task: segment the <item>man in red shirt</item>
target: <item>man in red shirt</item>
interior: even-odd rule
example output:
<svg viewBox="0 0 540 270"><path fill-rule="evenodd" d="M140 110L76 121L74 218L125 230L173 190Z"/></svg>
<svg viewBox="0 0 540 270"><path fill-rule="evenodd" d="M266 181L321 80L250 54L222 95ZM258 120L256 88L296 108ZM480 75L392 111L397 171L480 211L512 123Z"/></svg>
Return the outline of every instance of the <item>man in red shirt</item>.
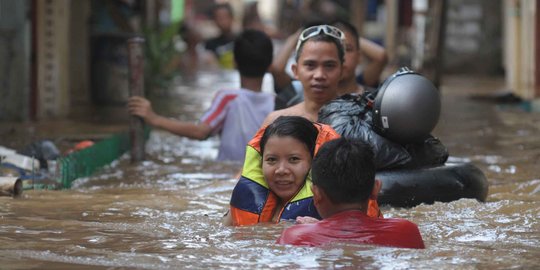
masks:
<svg viewBox="0 0 540 270"><path fill-rule="evenodd" d="M314 204L323 220L312 223L297 224L284 230L276 243L282 244L316 246L332 242L346 242L408 248L424 248L424 244L417 226L413 223L403 219L389 218L370 218L366 214L369 197L376 198L381 186L380 180L375 180L375 168L373 151L369 145L359 140L347 139L342 137L328 142L321 147L312 164L313 196ZM302 223L301 217L298 222Z"/></svg>

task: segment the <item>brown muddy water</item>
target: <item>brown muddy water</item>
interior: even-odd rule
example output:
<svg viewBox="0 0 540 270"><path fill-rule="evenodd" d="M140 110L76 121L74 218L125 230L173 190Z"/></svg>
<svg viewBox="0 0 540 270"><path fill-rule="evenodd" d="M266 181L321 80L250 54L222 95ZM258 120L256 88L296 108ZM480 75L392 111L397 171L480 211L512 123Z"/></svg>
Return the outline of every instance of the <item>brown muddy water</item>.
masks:
<svg viewBox="0 0 540 270"><path fill-rule="evenodd" d="M449 269L540 269L540 114L525 112L516 106L505 106L467 99L471 93L489 93L503 88L500 79L447 78L441 88L443 95L443 112L435 133L449 149L452 161L469 161L478 166L487 176L490 186L487 202L483 203L468 199L404 209L383 207L384 216L406 218L418 224L426 245L426 250L415 250L347 244L337 244L317 248L281 246L274 243L281 230L291 224L263 225L236 228L221 226L221 219L228 207L228 202L235 183L234 175L239 168L238 164L213 162L212 158L216 155L218 140L196 141L176 137L160 131L153 131L147 145L148 160L132 166L127 155L90 177L76 181L72 189L60 191L24 191L22 198L0 197L0 269L64 269L137 268L160 269L209 268L232 269L282 268ZM202 74L194 84L180 83L168 92L159 94L155 101L156 110L187 120L195 120L209 104L216 88L238 83L231 75Z"/></svg>

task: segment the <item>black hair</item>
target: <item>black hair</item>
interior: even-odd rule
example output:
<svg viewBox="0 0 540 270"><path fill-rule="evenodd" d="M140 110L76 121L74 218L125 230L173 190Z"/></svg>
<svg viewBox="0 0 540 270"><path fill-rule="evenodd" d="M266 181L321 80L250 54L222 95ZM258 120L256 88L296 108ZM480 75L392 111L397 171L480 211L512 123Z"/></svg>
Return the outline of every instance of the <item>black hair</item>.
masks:
<svg viewBox="0 0 540 270"><path fill-rule="evenodd" d="M304 45L308 42L310 41L317 42L327 42L335 44L338 51L338 58L343 65L345 52L343 45L341 41L333 37L327 35L323 33L321 33L304 41L300 44L300 46L296 52L295 59L297 63L303 50Z"/></svg>
<svg viewBox="0 0 540 270"><path fill-rule="evenodd" d="M232 8L230 4L228 3L219 3L212 5L208 14L210 18L215 19L215 12L220 9L224 9L228 11L229 15L232 17L234 17L234 13Z"/></svg>
<svg viewBox="0 0 540 270"><path fill-rule="evenodd" d="M234 45L234 59L236 63L236 66L241 75L249 77L262 77L267 71L273 59L273 45L271 39L262 31L251 29L243 31L235 40Z"/></svg>
<svg viewBox="0 0 540 270"><path fill-rule="evenodd" d="M319 25L323 25L328 24L328 22L319 18L315 19L307 20L302 24L302 27L304 30L310 27Z"/></svg>
<svg viewBox="0 0 540 270"><path fill-rule="evenodd" d="M321 188L333 203L363 203L368 200L373 188L375 179L375 171L374 154L370 145L363 141L356 139L349 139L343 137L327 142L322 145L314 159L312 165L312 178L313 184Z"/></svg>
<svg viewBox="0 0 540 270"><path fill-rule="evenodd" d="M353 35L354 40L358 50L360 47L359 38L359 34L355 26L349 22L342 20L335 20L331 25L336 27L343 31L344 32L348 32Z"/></svg>
<svg viewBox="0 0 540 270"><path fill-rule="evenodd" d="M279 116L274 122L267 126L260 141L260 146L261 154L263 154L265 146L269 138L273 136L284 137L289 136L305 144L312 157L314 156L315 147L318 134L318 130L311 121L303 117L297 116Z"/></svg>

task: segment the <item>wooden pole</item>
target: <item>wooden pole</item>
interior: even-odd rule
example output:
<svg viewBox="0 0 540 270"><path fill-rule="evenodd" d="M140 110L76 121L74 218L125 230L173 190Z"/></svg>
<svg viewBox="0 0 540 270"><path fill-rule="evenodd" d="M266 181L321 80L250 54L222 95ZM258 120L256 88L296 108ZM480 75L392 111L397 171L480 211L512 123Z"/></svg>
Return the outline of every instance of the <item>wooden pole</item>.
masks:
<svg viewBox="0 0 540 270"><path fill-rule="evenodd" d="M396 40L398 29L399 7L399 3L395 0L386 0L385 3L387 17L385 39L384 45L386 49L388 55L389 63L393 63L396 58L396 51L397 46L396 44Z"/></svg>
<svg viewBox="0 0 540 270"><path fill-rule="evenodd" d="M140 96L144 97L144 55L143 51L144 39L140 37L136 37L128 40L129 83L129 96ZM144 137L144 123L143 119L137 116L130 116L130 128L131 150L131 161L132 163L144 160L145 153L144 148L145 144Z"/></svg>
<svg viewBox="0 0 540 270"><path fill-rule="evenodd" d="M434 64L433 69L433 77L432 81L438 89L442 83L442 77L444 66L444 52L446 31L447 15L446 16L447 4L447 0L440 0L435 2L434 3L435 13L438 18L434 18L435 23L433 31L434 31L433 35L435 40L433 51L433 55L432 55Z"/></svg>

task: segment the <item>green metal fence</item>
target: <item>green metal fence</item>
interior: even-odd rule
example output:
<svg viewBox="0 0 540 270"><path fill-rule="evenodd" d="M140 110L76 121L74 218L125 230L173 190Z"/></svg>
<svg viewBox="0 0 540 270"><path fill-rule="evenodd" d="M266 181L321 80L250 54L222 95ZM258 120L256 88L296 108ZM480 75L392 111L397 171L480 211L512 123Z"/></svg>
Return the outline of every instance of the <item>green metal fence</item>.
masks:
<svg viewBox="0 0 540 270"><path fill-rule="evenodd" d="M93 173L98 169L109 164L118 158L130 148L130 140L128 134L118 134L109 138L102 140L87 148L72 153L58 160L58 166L59 174L57 179L61 184L62 188L70 188L73 181L74 181L78 178L90 176Z"/></svg>
<svg viewBox="0 0 540 270"><path fill-rule="evenodd" d="M74 181L79 178L86 177L91 175L104 166L109 164L118 158L130 149L131 145L129 133L120 133L97 142L91 146L57 159L57 164L56 175L45 181L30 179L23 181L23 185L24 189L69 189ZM145 140L149 138L150 129L145 127Z"/></svg>

